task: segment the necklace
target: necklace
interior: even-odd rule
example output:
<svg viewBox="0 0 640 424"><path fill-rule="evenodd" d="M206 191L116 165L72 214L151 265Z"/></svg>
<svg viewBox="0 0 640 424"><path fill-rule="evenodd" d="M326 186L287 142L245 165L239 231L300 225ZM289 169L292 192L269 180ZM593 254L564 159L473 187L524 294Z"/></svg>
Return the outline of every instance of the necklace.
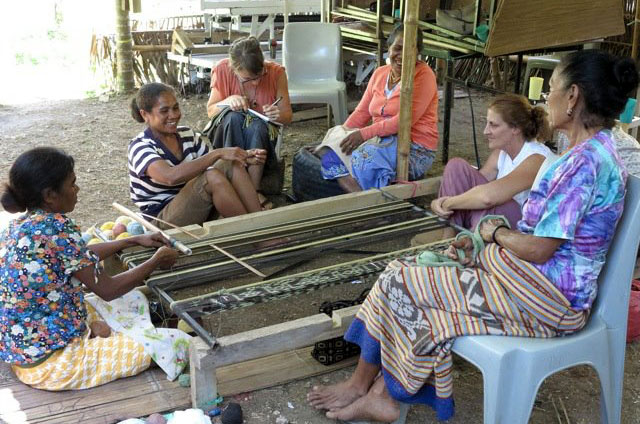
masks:
<svg viewBox="0 0 640 424"><path fill-rule="evenodd" d="M258 87L253 87L253 94L251 97L249 94L249 90L244 87L244 83L240 85L241 89L241 94L242 92L243 96L247 98L250 107L253 108L257 107L257 95Z"/></svg>
<svg viewBox="0 0 640 424"><path fill-rule="evenodd" d="M393 72L390 72L389 77L389 84L391 87L395 85L401 80L401 76L395 77L393 74Z"/></svg>

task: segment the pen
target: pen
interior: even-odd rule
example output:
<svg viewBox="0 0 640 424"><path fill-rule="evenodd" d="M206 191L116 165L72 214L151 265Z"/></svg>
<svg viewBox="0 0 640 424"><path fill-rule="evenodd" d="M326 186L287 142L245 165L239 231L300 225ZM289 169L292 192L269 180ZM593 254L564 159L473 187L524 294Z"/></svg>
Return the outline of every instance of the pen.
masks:
<svg viewBox="0 0 640 424"><path fill-rule="evenodd" d="M271 107L277 106L277 104L281 101L283 97L281 96L277 98L271 105Z"/></svg>

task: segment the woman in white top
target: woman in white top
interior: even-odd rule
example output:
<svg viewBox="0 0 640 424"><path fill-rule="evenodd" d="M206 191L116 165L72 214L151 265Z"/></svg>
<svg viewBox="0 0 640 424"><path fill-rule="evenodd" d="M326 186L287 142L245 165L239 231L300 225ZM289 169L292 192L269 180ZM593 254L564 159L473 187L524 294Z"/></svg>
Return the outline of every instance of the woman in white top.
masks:
<svg viewBox="0 0 640 424"><path fill-rule="evenodd" d="M547 147L535 140L547 140L551 136L546 111L540 107L532 107L524 96L509 94L498 96L490 105L487 114L487 124L484 131L491 153L483 167L479 171L461 159L455 158L448 162L443 174L438 198L432 201L431 208L436 214L460 226L473 230L482 217L489 214L504 215L514 228L520 218L522 205L526 199L537 173L545 158L553 154Z"/></svg>

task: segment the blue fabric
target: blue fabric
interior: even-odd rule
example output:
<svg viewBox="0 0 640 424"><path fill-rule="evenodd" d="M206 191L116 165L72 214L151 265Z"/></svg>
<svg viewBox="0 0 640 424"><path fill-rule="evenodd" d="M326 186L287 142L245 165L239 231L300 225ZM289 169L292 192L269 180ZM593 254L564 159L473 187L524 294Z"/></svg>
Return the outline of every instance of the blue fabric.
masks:
<svg viewBox="0 0 640 424"><path fill-rule="evenodd" d="M335 152L331 149L327 149L321 160L321 167L322 177L327 180L331 180L350 175L348 170L346 166Z"/></svg>
<svg viewBox="0 0 640 424"><path fill-rule="evenodd" d="M438 398L435 393L435 388L431 385L425 382L425 384L416 394L412 395L406 392L403 387L392 375L382 368L382 373L385 383L387 389L392 398L400 402L411 404L419 403L431 406L434 410L439 420L447 420L454 415L455 405L453 397L445 398ZM344 339L360 346L361 350L361 358L368 363L380 366L381 362L380 354L381 350L379 342L368 333L365 324L356 317L345 334Z"/></svg>
<svg viewBox="0 0 640 424"><path fill-rule="evenodd" d="M386 187L396 179L397 145L397 137L393 135L381 138L377 143L372 141L363 143L352 153L351 162L353 170L353 176L363 190ZM415 180L421 178L432 166L436 153L417 144L411 143L409 159L409 180ZM347 168L336 154L331 150L322 157L322 174L324 179L334 179L349 175Z"/></svg>

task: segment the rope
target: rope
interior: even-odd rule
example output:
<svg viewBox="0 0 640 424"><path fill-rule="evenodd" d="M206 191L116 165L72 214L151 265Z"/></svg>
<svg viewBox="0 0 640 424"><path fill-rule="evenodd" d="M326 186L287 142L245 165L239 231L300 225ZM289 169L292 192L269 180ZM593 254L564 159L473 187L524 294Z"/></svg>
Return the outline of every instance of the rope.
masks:
<svg viewBox="0 0 640 424"><path fill-rule="evenodd" d="M418 187L417 183L415 181L401 180L396 180L391 183L407 185L412 185L413 189L411 196L411 198L415 197L416 192Z"/></svg>

